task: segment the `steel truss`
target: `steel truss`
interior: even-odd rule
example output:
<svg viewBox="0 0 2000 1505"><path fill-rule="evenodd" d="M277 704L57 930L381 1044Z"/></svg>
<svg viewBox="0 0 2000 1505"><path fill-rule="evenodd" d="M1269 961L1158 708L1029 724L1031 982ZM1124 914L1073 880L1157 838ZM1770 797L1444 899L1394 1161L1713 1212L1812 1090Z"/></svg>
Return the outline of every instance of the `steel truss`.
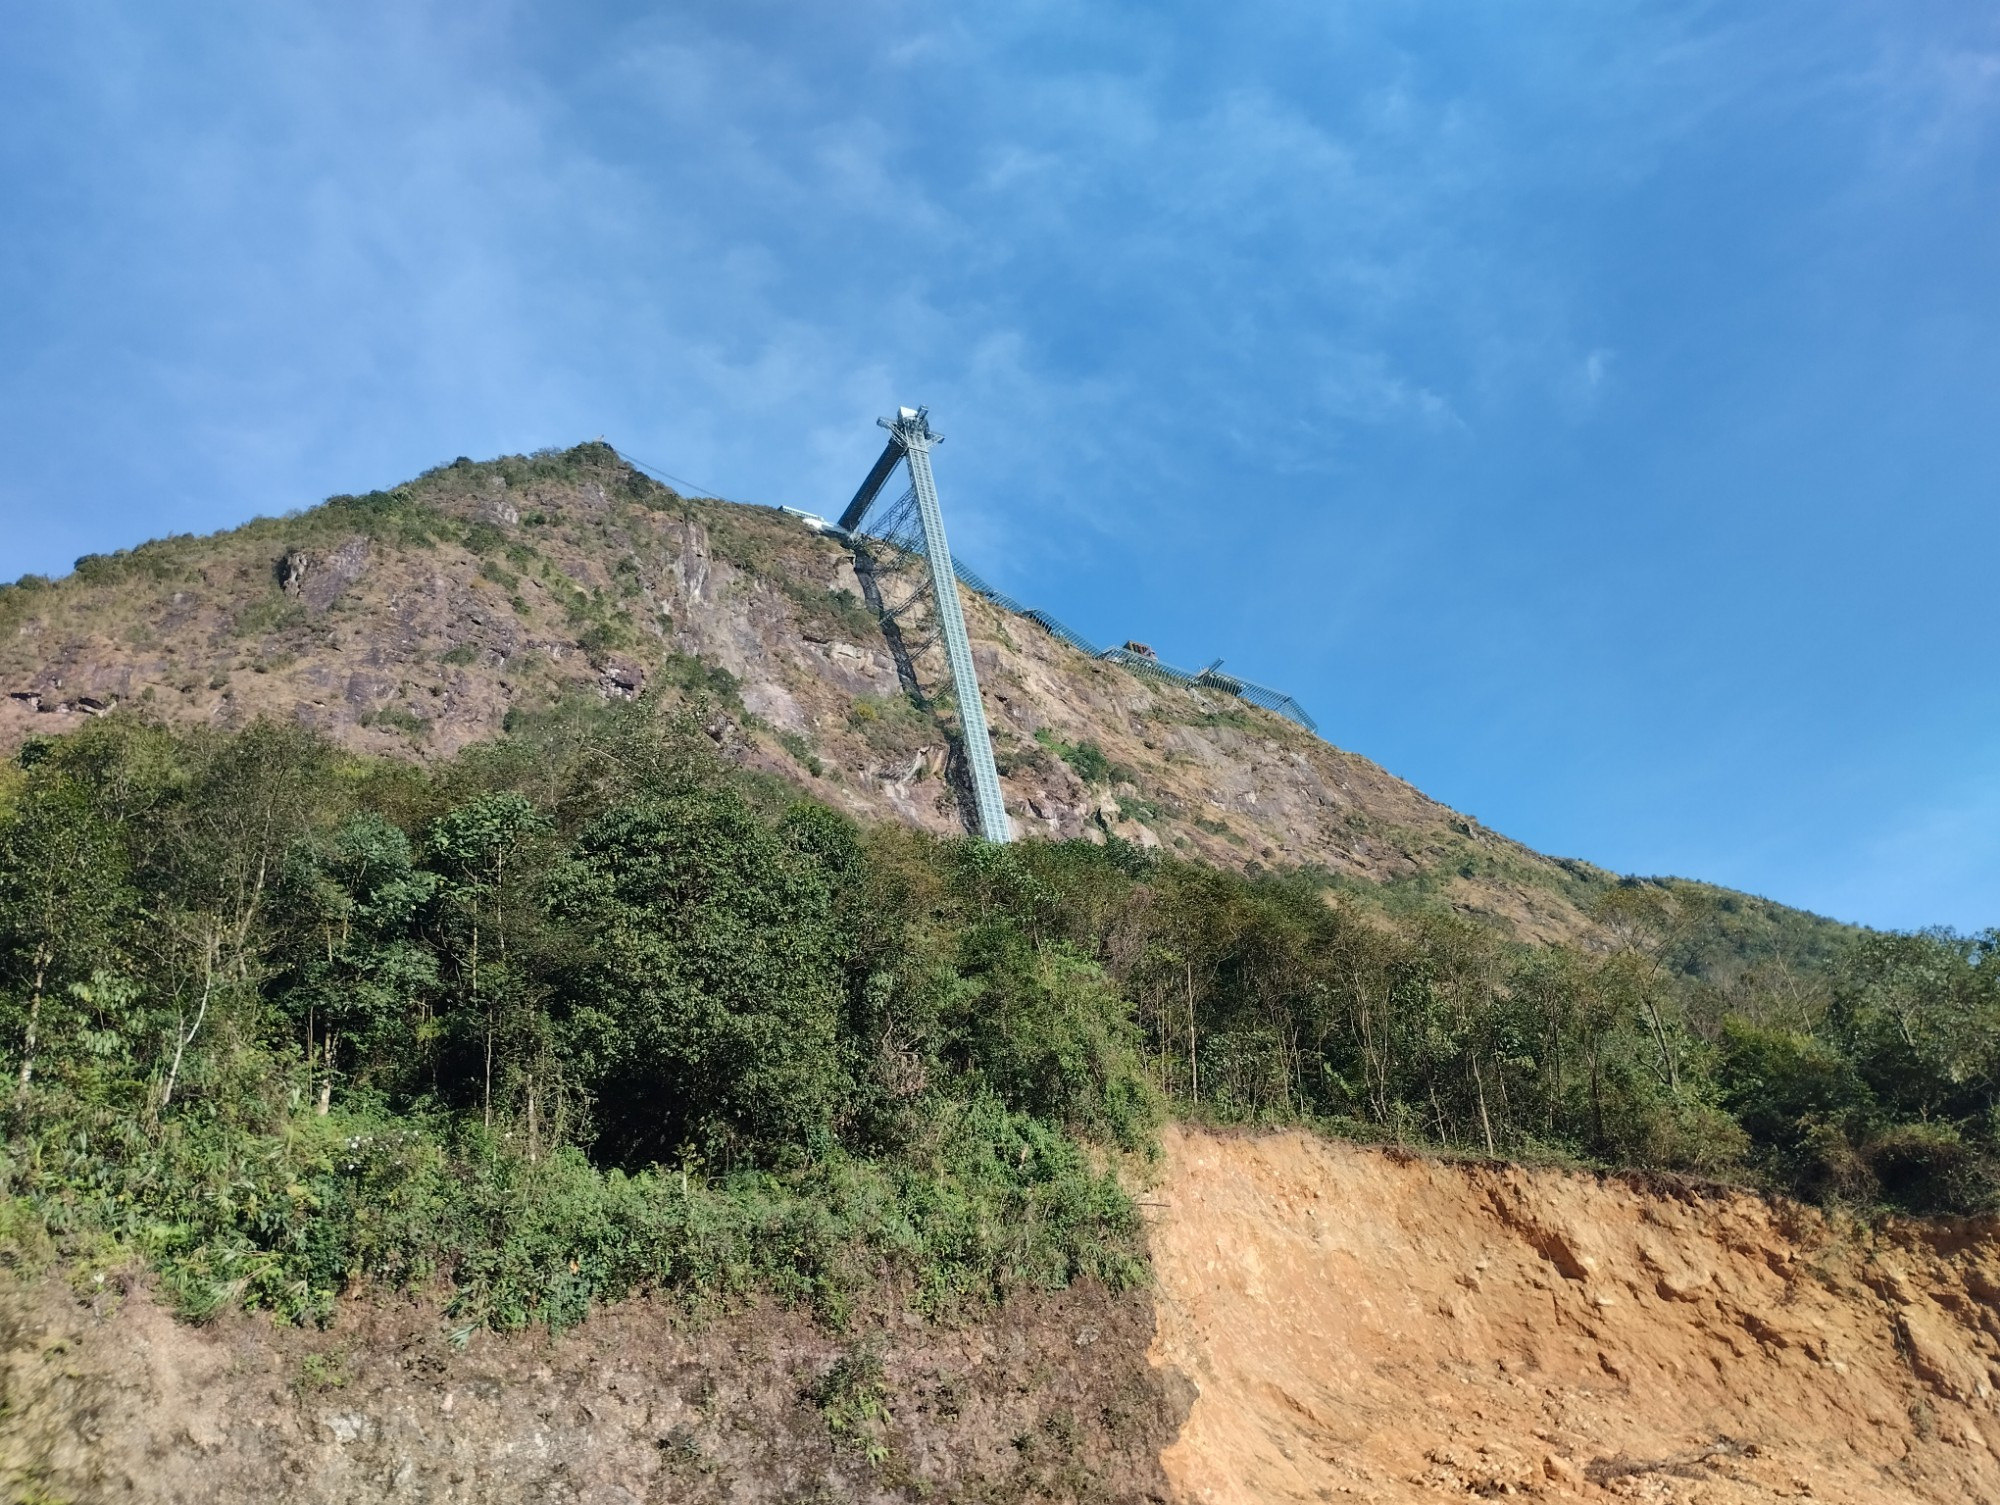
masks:
<svg viewBox="0 0 2000 1505"><path fill-rule="evenodd" d="M897 623L922 600L931 603L932 636L909 650L912 659L941 641L951 673L966 766L969 773L982 837L1002 844L1012 839L957 585L958 577L950 554L930 462L930 448L943 437L929 428L926 408L901 408L893 419L877 420L891 438L839 520L839 529L855 534L899 462L907 469L910 485L869 533L894 549L891 558L875 562L876 575L894 574L922 560L927 578L892 608L884 604L884 617Z"/></svg>

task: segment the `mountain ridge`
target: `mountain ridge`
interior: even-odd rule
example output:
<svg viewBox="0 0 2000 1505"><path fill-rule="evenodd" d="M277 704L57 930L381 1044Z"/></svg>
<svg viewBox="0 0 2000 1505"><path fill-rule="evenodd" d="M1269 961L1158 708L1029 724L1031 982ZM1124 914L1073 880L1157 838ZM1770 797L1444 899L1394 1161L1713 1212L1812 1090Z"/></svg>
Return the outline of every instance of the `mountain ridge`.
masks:
<svg viewBox="0 0 2000 1505"><path fill-rule="evenodd" d="M71 576L0 585L0 745L9 748L122 705L181 725L237 726L260 715L301 722L353 751L387 757L440 759L572 694L702 700L731 755L863 820L892 819L940 834L964 828L947 679L935 657L902 651L924 636L921 619L883 624L845 546L782 511L681 495L599 442L478 463L462 457L402 485L200 537L178 535L79 560ZM1306 869L1393 901L1441 903L1525 941L1590 941L1601 933L1588 911L1618 877L1590 862L1545 856L1440 803L1363 757L1230 695L1162 683L1075 651L1034 622L962 591L1009 809L1022 835L1130 842L1248 871ZM1750 895L1734 897L1763 924L1797 928L1799 912Z"/></svg>

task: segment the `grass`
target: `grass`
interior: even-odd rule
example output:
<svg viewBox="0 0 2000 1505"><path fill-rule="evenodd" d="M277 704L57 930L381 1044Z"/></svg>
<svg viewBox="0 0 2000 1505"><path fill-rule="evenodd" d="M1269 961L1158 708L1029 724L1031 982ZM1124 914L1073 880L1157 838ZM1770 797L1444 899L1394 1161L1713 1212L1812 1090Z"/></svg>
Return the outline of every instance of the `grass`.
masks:
<svg viewBox="0 0 2000 1505"><path fill-rule="evenodd" d="M824 764L817 755L808 739L796 732L779 731L774 734L782 747L812 776L819 777L824 774Z"/></svg>
<svg viewBox="0 0 2000 1505"><path fill-rule="evenodd" d="M1196 816L1192 822L1198 829L1208 834L1218 836L1236 847L1247 850L1248 842L1225 822L1204 816Z"/></svg>
<svg viewBox="0 0 2000 1505"><path fill-rule="evenodd" d="M1116 802L1122 819L1150 824L1159 820L1162 814L1161 807L1153 801L1137 796L1119 796Z"/></svg>
<svg viewBox="0 0 2000 1505"><path fill-rule="evenodd" d="M692 700L704 700L742 712L741 682L728 670L694 655L673 652L662 658L658 670L658 681L677 690L685 697Z"/></svg>
<svg viewBox="0 0 2000 1505"><path fill-rule="evenodd" d="M1039 777L1047 777L1054 772L1054 761L1048 751L1040 743L1022 741L1002 726L995 731L995 755L996 769L1002 777L1011 777L1024 772Z"/></svg>
<svg viewBox="0 0 2000 1505"><path fill-rule="evenodd" d="M831 590L786 579L780 586L797 608L801 627L809 634L816 632L820 637L851 642L867 642L879 636L880 629L875 615L857 595L846 589Z"/></svg>
<svg viewBox="0 0 2000 1505"><path fill-rule="evenodd" d="M400 732L414 741L421 741L428 737L432 727L429 721L404 707L389 706L361 715L358 723L364 727L371 726Z"/></svg>
<svg viewBox="0 0 2000 1505"><path fill-rule="evenodd" d="M1087 786L1106 786L1118 783L1137 785L1139 777L1134 770L1110 759L1096 742L1089 740L1074 744L1067 742L1048 729L1044 728L1035 733L1036 741L1067 763Z"/></svg>
<svg viewBox="0 0 2000 1505"><path fill-rule="evenodd" d="M271 593L254 601L234 614L230 623L230 635L238 640L278 635L303 626L307 618L307 610L302 602L277 592L274 586Z"/></svg>
<svg viewBox="0 0 2000 1505"><path fill-rule="evenodd" d="M943 733L933 716L905 694L876 697L857 697L850 706L847 719L849 728L860 736L872 752L884 757L910 756L923 746L935 744Z"/></svg>

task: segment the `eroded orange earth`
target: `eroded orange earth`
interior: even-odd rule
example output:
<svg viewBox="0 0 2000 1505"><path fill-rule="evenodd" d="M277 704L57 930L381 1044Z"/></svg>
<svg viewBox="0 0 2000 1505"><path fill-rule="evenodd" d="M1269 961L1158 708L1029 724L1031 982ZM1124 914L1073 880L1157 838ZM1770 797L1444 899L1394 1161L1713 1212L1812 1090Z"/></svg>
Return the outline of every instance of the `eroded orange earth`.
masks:
<svg viewBox="0 0 2000 1505"><path fill-rule="evenodd" d="M1754 1196L1560 1172L1428 1160L1290 1134L1239 1137L1173 1132L1151 1233L1159 1283L1154 1364L1180 1369L1201 1393L1164 1463L1177 1496L1200 1505L1340 1499L1410 1501L1511 1494L1581 1500L1946 1502L2000 1500L2000 1232L1989 1222L1863 1229Z"/></svg>

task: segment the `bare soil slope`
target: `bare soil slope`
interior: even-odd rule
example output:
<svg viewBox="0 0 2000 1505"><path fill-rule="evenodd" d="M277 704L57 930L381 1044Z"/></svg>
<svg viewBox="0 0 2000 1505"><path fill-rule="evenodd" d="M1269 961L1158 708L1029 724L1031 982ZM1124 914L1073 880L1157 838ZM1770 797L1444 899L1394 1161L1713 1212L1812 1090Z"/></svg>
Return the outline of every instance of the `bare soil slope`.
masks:
<svg viewBox="0 0 2000 1505"><path fill-rule="evenodd" d="M1814 1212L1740 1195L1553 1172L1442 1163L1288 1134L1229 1138L1186 1132L1174 1137L1151 1240L1159 1278L1156 1363L1183 1371L1200 1389L1187 1424L1163 1460L1178 1497L1202 1505L1339 1499L1421 1501L1514 1494L1552 1498L1711 1501L1958 1502L2000 1500L2000 1420L1991 1389L2000 1359L2000 1233L1987 1224L1840 1231Z"/></svg>

